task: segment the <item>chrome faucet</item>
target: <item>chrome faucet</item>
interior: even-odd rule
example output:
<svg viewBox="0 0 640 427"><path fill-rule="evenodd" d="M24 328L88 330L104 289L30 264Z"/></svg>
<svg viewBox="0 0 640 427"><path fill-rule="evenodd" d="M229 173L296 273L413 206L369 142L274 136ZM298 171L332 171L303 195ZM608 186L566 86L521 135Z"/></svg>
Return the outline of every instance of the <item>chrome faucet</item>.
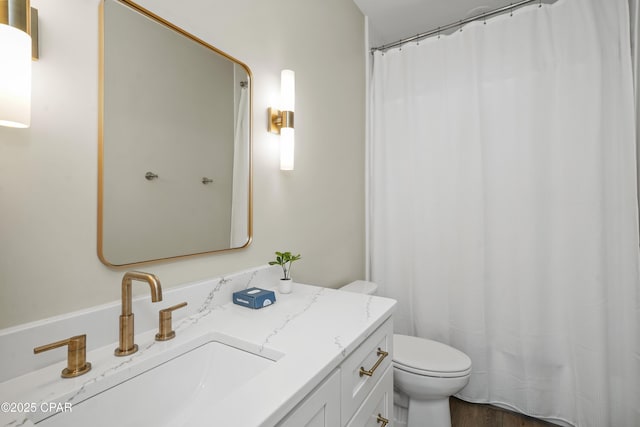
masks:
<svg viewBox="0 0 640 427"><path fill-rule="evenodd" d="M139 348L134 342L134 315L132 312L132 293L131 289L133 280L144 281L150 285L152 302L162 301L162 289L159 281L153 274L133 271L124 274L122 281L122 312L119 318L119 346L114 352L116 356L124 356L135 353Z"/></svg>

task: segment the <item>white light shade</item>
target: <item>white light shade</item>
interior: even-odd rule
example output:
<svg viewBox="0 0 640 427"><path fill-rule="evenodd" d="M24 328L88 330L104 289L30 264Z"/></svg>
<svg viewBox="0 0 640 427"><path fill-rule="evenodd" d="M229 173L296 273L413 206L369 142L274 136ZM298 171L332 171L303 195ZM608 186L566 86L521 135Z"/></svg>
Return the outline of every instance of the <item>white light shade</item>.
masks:
<svg viewBox="0 0 640 427"><path fill-rule="evenodd" d="M282 127L280 135L280 170L294 170L294 128L286 128Z"/></svg>
<svg viewBox="0 0 640 427"><path fill-rule="evenodd" d="M31 70L32 56L31 37L23 31L4 24L0 24L0 125L12 127L25 128L30 127L31 93Z"/></svg>
<svg viewBox="0 0 640 427"><path fill-rule="evenodd" d="M282 70L281 75L281 99L280 97L281 108L279 108L283 111L295 111L295 73L290 70Z"/></svg>

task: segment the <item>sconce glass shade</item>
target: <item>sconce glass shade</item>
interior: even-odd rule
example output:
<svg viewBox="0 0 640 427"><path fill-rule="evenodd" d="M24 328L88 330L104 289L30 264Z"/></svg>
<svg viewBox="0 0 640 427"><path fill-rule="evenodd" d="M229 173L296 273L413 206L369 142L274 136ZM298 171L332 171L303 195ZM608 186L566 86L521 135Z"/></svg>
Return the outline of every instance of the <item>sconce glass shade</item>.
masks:
<svg viewBox="0 0 640 427"><path fill-rule="evenodd" d="M282 70L281 75L281 90L280 109L283 111L295 111L295 73L291 70Z"/></svg>
<svg viewBox="0 0 640 427"><path fill-rule="evenodd" d="M294 170L294 149L295 145L294 140L294 128L282 128L280 136L280 170Z"/></svg>
<svg viewBox="0 0 640 427"><path fill-rule="evenodd" d="M283 70L281 73L280 109L272 108L268 108L268 131L280 135L280 170L294 170L294 146L295 142L294 123L295 97L295 73L290 70Z"/></svg>
<svg viewBox="0 0 640 427"><path fill-rule="evenodd" d="M26 128L30 126L32 48L31 37L23 31L5 24L0 24L0 125L21 128Z"/></svg>

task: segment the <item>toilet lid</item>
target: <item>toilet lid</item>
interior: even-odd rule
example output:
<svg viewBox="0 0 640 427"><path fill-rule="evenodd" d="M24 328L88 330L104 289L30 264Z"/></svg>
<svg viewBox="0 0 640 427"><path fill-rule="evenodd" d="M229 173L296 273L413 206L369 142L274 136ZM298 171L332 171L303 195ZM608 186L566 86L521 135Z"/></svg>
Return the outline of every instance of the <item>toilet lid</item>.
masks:
<svg viewBox="0 0 640 427"><path fill-rule="evenodd" d="M394 346L393 359L394 365L398 368L421 375L439 377L457 377L469 374L471 370L471 359L464 353L454 348L442 343L427 339L416 337L396 334L394 337Z"/></svg>

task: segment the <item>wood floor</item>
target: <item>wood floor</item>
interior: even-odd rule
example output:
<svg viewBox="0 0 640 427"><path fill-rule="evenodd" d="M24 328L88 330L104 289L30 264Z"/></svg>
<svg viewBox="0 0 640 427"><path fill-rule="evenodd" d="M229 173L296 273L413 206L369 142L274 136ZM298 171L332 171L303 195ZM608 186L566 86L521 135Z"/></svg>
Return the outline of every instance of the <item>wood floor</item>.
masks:
<svg viewBox="0 0 640 427"><path fill-rule="evenodd" d="M452 427L551 427L549 426L558 427L553 424L520 414L514 413L491 405L483 404L473 404L465 402L454 397L450 397L450 402Z"/></svg>

